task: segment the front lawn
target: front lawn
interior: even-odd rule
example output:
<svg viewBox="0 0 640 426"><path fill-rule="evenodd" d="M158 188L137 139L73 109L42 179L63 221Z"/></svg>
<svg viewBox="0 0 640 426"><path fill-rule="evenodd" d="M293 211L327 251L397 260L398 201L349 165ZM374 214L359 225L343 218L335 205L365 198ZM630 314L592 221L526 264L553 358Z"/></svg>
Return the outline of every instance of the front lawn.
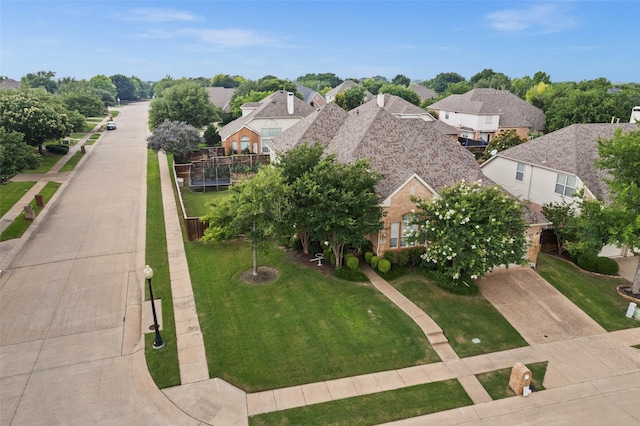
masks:
<svg viewBox="0 0 640 426"><path fill-rule="evenodd" d="M439 361L437 356L416 324L371 286L343 281L291 261L283 250L273 246L258 255L260 264L276 268L280 275L274 282L262 285L249 285L239 280L239 275L252 267L250 245L243 242L209 244L185 243L191 278L205 344L210 376L219 377L249 392L271 389L405 367Z"/></svg>
<svg viewBox="0 0 640 426"><path fill-rule="evenodd" d="M433 319L443 330L453 350L461 357L467 357L492 352L527 346L526 342L504 317L480 294L472 296L452 294L440 288L418 271L414 271L390 283L417 305ZM479 339L480 343L473 343L472 339Z"/></svg>
<svg viewBox="0 0 640 426"><path fill-rule="evenodd" d="M25 218L24 213L20 213L18 217L0 234L0 241L4 241L16 238L20 238L32 223L32 221ZM61 184L56 182L48 182L40 192L46 205L53 196ZM39 213L43 209L37 206L34 199L29 203L34 209L36 217Z"/></svg>
<svg viewBox="0 0 640 426"><path fill-rule="evenodd" d="M379 424L408 418L420 416L470 405L474 404L457 379L436 382L351 398L286 410L262 414L250 417L248 422L252 426L283 425L368 425Z"/></svg>
<svg viewBox="0 0 640 426"><path fill-rule="evenodd" d="M616 286L628 283L623 279L593 274L582 270L567 261L546 254L540 253L537 260L537 272L553 286L605 329L611 331L637 327L639 322L625 316L629 301L617 294Z"/></svg>
<svg viewBox="0 0 640 426"><path fill-rule="evenodd" d="M35 169L25 169L20 173L29 174L35 174L46 173L64 156L57 154L52 153L45 151L43 147L43 153L41 157L41 162L39 166Z"/></svg>
<svg viewBox="0 0 640 426"><path fill-rule="evenodd" d="M210 188L205 192L193 192L187 188L182 188L181 193L182 198L188 217L201 217L208 213L210 208L208 207L211 202L220 201L222 198L227 197L229 193L227 189L218 191L215 189Z"/></svg>

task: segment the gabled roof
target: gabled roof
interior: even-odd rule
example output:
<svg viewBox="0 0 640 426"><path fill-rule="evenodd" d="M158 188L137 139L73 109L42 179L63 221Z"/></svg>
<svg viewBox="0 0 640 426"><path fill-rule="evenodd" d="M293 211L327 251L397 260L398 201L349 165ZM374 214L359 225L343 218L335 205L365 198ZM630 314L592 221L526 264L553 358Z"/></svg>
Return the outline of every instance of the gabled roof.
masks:
<svg viewBox="0 0 640 426"><path fill-rule="evenodd" d="M297 91L301 94L304 102L309 103L312 101L315 95L322 97L318 92L310 88L299 83L296 83L296 87Z"/></svg>
<svg viewBox="0 0 640 426"><path fill-rule="evenodd" d="M476 115L500 115L499 128L517 128L524 127L539 131L543 130L545 113L517 96L507 91L485 88L477 88L465 93L451 95L429 106L431 110L448 111Z"/></svg>
<svg viewBox="0 0 640 426"><path fill-rule="evenodd" d="M0 87L1 89L5 89L16 90L20 88L20 82L9 78L7 78L0 82Z"/></svg>
<svg viewBox="0 0 640 426"><path fill-rule="evenodd" d="M214 87L206 87L211 103L218 107L222 108L226 112L230 112L230 102L235 90L234 88Z"/></svg>
<svg viewBox="0 0 640 426"><path fill-rule="evenodd" d="M359 86L359 84L351 80L345 80L340 84L326 93L324 97L334 97L339 93L344 91L350 88Z"/></svg>
<svg viewBox="0 0 640 426"><path fill-rule="evenodd" d="M242 128L248 125L252 121L259 118L266 119L297 118L301 119L312 113L315 109L298 98L293 96L294 109L293 114L289 114L287 106L288 93L282 90L273 93L265 98L257 104L255 109L248 114L233 121L224 126L220 131L220 137L224 140Z"/></svg>
<svg viewBox="0 0 640 426"><path fill-rule="evenodd" d="M606 139L612 138L616 129L620 128L624 132L640 129L637 124L622 123L618 124L598 123L594 124L574 124L500 152L496 156L541 167L548 168L568 174L578 176L584 183L594 196L607 202L609 198L609 188L605 181L608 176L608 172L595 168L595 161L598 157L597 141L599 138Z"/></svg>
<svg viewBox="0 0 640 426"><path fill-rule="evenodd" d="M439 97L438 96L436 92L422 85L418 84L413 84L407 87L417 93L420 98L421 102L422 102L427 99L431 99Z"/></svg>
<svg viewBox="0 0 640 426"><path fill-rule="evenodd" d="M436 120L432 122L430 122L433 127L438 131L443 134L449 136L453 136L457 137L460 133L458 129L454 127L447 124L440 120Z"/></svg>
<svg viewBox="0 0 640 426"><path fill-rule="evenodd" d="M394 116L373 102L369 102L346 113L336 105L330 104L295 125L273 140L270 146L276 152L293 148L305 142L318 142L327 147L327 152L335 154L338 162L349 163L362 158L368 158L372 168L384 175L384 179L378 184L376 191L384 200L415 174L437 191L463 179L471 181L480 180L491 183L482 173L472 154L455 142L449 139L437 131L432 124L420 119L401 119Z"/></svg>
<svg viewBox="0 0 640 426"><path fill-rule="evenodd" d="M398 96L389 94L379 94L377 100L378 104L382 103L383 108L392 114L399 117L408 116L414 117L419 116L426 116L431 122L436 119L428 113L428 112Z"/></svg>

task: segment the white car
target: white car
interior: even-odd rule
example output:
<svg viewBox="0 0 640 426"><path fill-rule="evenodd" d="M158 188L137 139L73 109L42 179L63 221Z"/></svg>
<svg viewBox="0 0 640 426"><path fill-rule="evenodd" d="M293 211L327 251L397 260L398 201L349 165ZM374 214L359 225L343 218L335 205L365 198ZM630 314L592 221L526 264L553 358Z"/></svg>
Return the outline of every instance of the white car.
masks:
<svg viewBox="0 0 640 426"><path fill-rule="evenodd" d="M114 130L116 129L116 125L114 121L108 121L106 124L106 129L109 130Z"/></svg>

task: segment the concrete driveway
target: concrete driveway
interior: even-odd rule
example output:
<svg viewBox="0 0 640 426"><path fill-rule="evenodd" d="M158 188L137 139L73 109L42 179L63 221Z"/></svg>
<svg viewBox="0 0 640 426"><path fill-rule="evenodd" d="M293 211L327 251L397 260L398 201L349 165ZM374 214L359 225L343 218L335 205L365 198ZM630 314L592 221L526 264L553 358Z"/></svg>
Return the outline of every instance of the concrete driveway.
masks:
<svg viewBox="0 0 640 426"><path fill-rule="evenodd" d="M482 293L525 339L530 345L607 333L604 329L529 267L511 267L507 269L497 269L487 275L485 279L478 281Z"/></svg>

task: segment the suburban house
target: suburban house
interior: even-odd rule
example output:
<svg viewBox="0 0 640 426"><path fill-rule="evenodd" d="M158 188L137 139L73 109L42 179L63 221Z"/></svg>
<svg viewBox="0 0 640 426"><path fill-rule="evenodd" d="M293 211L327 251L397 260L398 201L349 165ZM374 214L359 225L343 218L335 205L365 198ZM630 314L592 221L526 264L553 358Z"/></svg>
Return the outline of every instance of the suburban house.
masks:
<svg viewBox="0 0 640 426"><path fill-rule="evenodd" d="M222 144L227 154L252 153L256 154L263 153L269 153L269 142L274 138L317 109L307 104L292 93L280 90L258 102L244 104L241 108L244 114L239 118L229 123L220 129Z"/></svg>
<svg viewBox="0 0 640 426"><path fill-rule="evenodd" d="M303 101L311 106L316 108L324 106L327 102L323 96L319 93L310 88L299 83L296 83L297 92L301 94Z"/></svg>
<svg viewBox="0 0 640 426"><path fill-rule="evenodd" d="M389 250L396 251L411 246L403 231L411 228L410 217L416 206L411 197L429 199L437 195L439 191L461 180L480 181L487 185L493 184L482 172L473 155L454 141L446 137L436 130L433 124L422 119L402 119L389 112L377 102L368 102L348 112L331 103L311 114L273 140L270 144L272 159L277 161L278 154L305 143L321 143L328 153L335 154L338 162L349 163L362 158L368 159L372 168L384 176L376 188L385 212L383 229L375 235L368 236L373 244L373 250L378 256ZM538 214L530 220L540 221Z"/></svg>
<svg viewBox="0 0 640 426"><path fill-rule="evenodd" d="M605 202L609 201L609 188L605 181L608 172L595 167L595 161L598 157L597 140L613 138L615 130L619 128L624 132L638 129L638 124L607 124L574 124L498 153L482 164L481 168L484 174L514 196L540 206L553 202L572 201L577 191L583 189L587 198L601 200ZM601 254L607 256L626 256L626 249L607 245Z"/></svg>
<svg viewBox="0 0 640 426"><path fill-rule="evenodd" d="M431 122L435 121L434 117L426 111L402 98L395 95L385 94L378 94L376 99L379 107L383 108L388 112L399 118L406 119L417 118Z"/></svg>
<svg viewBox="0 0 640 426"><path fill-rule="evenodd" d="M345 91L351 88L355 87L359 87L359 84L351 80L345 80L344 82L332 89L328 92L324 96L327 103L335 102L335 98L337 94ZM373 99L374 95L369 92L370 91L365 90L365 101L369 101L369 100Z"/></svg>
<svg viewBox="0 0 640 426"><path fill-rule="evenodd" d="M482 141L486 144L497 134L502 130L515 129L520 137L525 138L533 131L543 132L545 118L543 111L537 108L513 94L507 91L485 88L478 88L463 94L454 94L430 105L429 109L437 111L439 120L458 129L460 138Z"/></svg>
<svg viewBox="0 0 640 426"><path fill-rule="evenodd" d="M220 108L225 112L231 112L230 102L234 94L235 90L234 88L214 87L207 87L206 89L208 93L210 102L214 105Z"/></svg>

